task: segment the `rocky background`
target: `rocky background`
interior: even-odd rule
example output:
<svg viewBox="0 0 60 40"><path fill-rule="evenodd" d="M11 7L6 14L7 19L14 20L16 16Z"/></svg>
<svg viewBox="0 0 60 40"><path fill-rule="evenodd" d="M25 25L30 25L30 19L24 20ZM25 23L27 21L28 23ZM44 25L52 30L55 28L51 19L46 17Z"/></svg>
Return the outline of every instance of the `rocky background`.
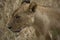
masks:
<svg viewBox="0 0 60 40"><path fill-rule="evenodd" d="M31 28L27 28L23 30L22 31L19 37L16 37L15 34L8 29L7 27L7 23L13 12L14 12L14 10L16 10L21 5L21 3L23 0L0 0L0 40L38 40L38 38L36 37L36 35L35 35L35 29L31 27ZM60 8L60 0L30 0L31 2L35 2L38 3L40 5L45 7ZM58 34L57 39L54 39L54 40L60 40L60 36ZM26 39L27 37L25 37L25 34L27 35L27 34L29 34L29 36L28 39ZM44 38L42 38L43 36L41 37L41 40L44 40ZM27 32L26 33L24 33L26 30L27 29ZM29 31L32 31L32 32L29 32ZM32 34L34 34L34 36ZM33 31L32 30L33 30Z"/></svg>

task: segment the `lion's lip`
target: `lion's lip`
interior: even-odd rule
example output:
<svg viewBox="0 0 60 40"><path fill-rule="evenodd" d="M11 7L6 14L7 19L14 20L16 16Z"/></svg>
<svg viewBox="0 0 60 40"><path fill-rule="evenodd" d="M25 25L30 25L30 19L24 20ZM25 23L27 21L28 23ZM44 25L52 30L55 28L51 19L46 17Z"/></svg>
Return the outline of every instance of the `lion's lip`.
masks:
<svg viewBox="0 0 60 40"><path fill-rule="evenodd" d="M20 30L16 31L12 31L15 32L20 32Z"/></svg>
<svg viewBox="0 0 60 40"><path fill-rule="evenodd" d="M23 27L20 29L12 31L18 33L25 28L27 27Z"/></svg>
<svg viewBox="0 0 60 40"><path fill-rule="evenodd" d="M12 31L17 33L21 31L23 29L18 29L20 30L16 30Z"/></svg>

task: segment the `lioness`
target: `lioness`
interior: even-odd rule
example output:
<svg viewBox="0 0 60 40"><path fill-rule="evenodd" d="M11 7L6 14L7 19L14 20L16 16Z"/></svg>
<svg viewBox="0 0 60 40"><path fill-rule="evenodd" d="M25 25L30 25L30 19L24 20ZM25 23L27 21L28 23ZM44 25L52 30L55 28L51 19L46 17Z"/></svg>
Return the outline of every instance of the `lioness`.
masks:
<svg viewBox="0 0 60 40"><path fill-rule="evenodd" d="M38 3L32 2L33 3L27 4L25 3L20 6L17 10L15 10L15 12L12 14L12 17L10 19L8 23L8 27L11 31L13 31L13 32L20 32L22 29L26 27L30 27L30 26L33 26L38 32L36 34L38 34L38 36L41 34L42 34L46 36L49 37L48 35L51 35L49 33L51 33L49 31L51 31L51 30L56 30L57 29L57 30L60 30L60 11L59 11L60 9L57 8L47 8L47 7L42 7L42 6L40 6L37 4ZM51 39L46 39L46 40L51 40ZM39 33L38 33L39 32ZM55 40L55 39L54 40Z"/></svg>

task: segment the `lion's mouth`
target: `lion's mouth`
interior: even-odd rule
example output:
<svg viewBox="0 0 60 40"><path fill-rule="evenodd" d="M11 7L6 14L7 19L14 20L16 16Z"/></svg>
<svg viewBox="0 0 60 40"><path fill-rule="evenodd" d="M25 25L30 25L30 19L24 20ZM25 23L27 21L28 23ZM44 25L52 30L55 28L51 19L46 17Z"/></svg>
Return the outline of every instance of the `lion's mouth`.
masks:
<svg viewBox="0 0 60 40"><path fill-rule="evenodd" d="M17 33L21 31L22 30L17 30L12 32L17 32Z"/></svg>
<svg viewBox="0 0 60 40"><path fill-rule="evenodd" d="M13 30L14 33L18 33L22 31L20 30L22 30L27 27L22 27L22 28L15 30Z"/></svg>

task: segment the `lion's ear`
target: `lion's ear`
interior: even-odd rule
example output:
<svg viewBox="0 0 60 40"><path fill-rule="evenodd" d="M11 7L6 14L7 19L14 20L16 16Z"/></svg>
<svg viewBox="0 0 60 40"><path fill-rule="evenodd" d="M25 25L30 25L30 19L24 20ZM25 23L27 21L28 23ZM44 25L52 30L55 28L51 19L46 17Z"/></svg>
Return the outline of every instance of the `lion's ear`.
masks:
<svg viewBox="0 0 60 40"><path fill-rule="evenodd" d="M34 2L32 2L29 6L29 11L31 12L35 12L36 8L37 8L37 4Z"/></svg>
<svg viewBox="0 0 60 40"><path fill-rule="evenodd" d="M30 0L22 0L21 4L26 3L30 3Z"/></svg>

